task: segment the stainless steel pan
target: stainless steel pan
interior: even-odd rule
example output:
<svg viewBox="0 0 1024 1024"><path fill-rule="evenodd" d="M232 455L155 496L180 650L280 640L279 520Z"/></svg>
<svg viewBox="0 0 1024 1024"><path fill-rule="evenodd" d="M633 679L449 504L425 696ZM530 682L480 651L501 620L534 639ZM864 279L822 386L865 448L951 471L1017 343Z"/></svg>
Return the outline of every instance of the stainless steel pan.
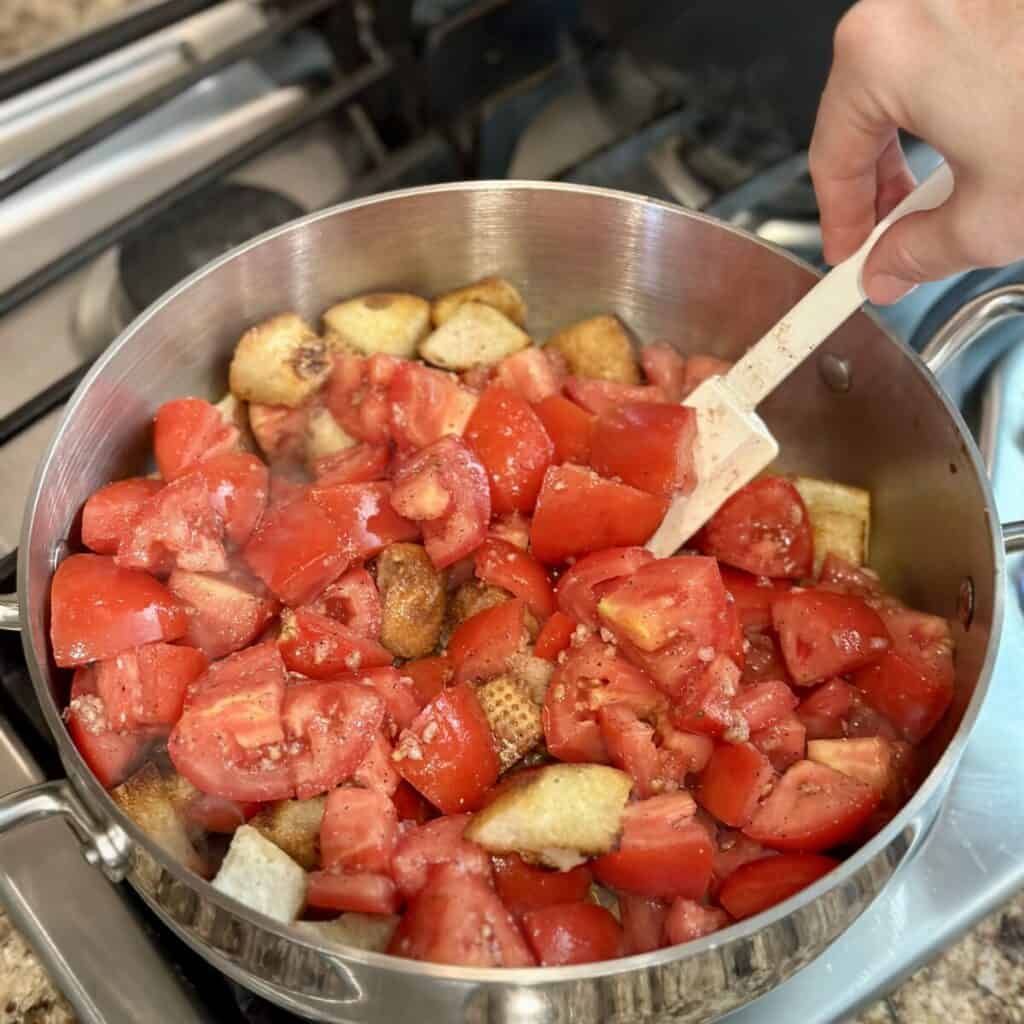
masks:
<svg viewBox="0 0 1024 1024"><path fill-rule="evenodd" d="M907 601L957 621L957 693L950 716L928 751L935 766L914 799L884 831L818 884L765 914L688 945L612 962L558 969L502 970L451 968L318 945L220 895L165 854L120 812L85 767L60 720L69 682L47 654L48 590L52 569L75 539L77 511L94 488L145 464L151 418L160 402L186 393L214 397L224 389L226 364L243 328L282 309L295 309L312 320L337 298L372 289L404 289L431 294L497 271L523 286L537 337L584 315L613 309L645 340L666 339L684 350L736 357L810 287L815 272L755 238L709 219L639 197L582 187L524 183L480 183L417 189L354 202L305 218L253 242L192 277L140 317L109 350L78 389L40 467L26 510L19 568L19 595L6 606L7 625L20 624L33 683L69 777L0 801L0 829L53 813L67 817L91 858L115 878L126 877L158 915L208 960L254 991L307 1016L332 1021L603 1022L710 1020L767 992L816 956L862 912L925 835L951 778L986 690L998 643L1004 587L1004 542L978 453L965 425L924 364L865 314L858 314L764 406L764 415L783 448L783 466L866 486L874 496L873 564ZM943 364L1006 305L978 303L936 342L934 358Z"/></svg>

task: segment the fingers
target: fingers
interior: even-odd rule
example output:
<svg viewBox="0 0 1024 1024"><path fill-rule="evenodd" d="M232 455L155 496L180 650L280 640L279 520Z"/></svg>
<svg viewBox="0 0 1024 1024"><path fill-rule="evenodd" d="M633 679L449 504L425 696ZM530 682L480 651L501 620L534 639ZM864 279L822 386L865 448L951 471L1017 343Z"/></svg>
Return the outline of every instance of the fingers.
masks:
<svg viewBox="0 0 1024 1024"><path fill-rule="evenodd" d="M876 222L887 216L916 186L917 182L907 163L898 136L891 141L881 155L876 168L877 183L875 216Z"/></svg>

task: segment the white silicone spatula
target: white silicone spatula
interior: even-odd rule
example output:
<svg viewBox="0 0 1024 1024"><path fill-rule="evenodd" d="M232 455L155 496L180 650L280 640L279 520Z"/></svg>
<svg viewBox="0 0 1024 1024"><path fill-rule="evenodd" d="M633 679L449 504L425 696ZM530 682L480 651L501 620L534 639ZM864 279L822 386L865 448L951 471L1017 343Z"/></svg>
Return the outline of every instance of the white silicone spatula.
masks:
<svg viewBox="0 0 1024 1024"><path fill-rule="evenodd" d="M710 518L728 498L770 464L779 452L776 442L754 409L862 305L865 299L860 279L865 262L876 241L893 223L911 213L933 209L948 200L953 188L953 176L947 164L943 163L882 220L855 254L835 267L723 376L706 379L683 403L697 410L698 434L696 456L697 485L693 493L673 500L662 524L645 546L657 557L666 557L677 551Z"/></svg>

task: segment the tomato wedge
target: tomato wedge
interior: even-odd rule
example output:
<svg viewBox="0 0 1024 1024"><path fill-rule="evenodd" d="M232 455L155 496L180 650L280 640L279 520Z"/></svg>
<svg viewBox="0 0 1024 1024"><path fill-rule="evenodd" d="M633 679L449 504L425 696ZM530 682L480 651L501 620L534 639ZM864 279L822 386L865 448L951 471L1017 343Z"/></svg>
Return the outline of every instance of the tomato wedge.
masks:
<svg viewBox="0 0 1024 1024"><path fill-rule="evenodd" d="M306 430L312 408L308 402L296 407L251 402L248 406L248 420L253 435L260 449L268 461L276 468L284 466L293 467L304 458Z"/></svg>
<svg viewBox="0 0 1024 1024"><path fill-rule="evenodd" d="M72 667L111 657L123 651L155 641L170 641L181 638L189 627L186 607L159 582L144 572L118 567L112 558L89 553L69 556L56 568L51 585L51 643L56 664L61 667Z"/></svg>
<svg viewBox="0 0 1024 1024"><path fill-rule="evenodd" d="M788 715L770 725L750 734L750 742L768 758L776 772L784 772L791 766L805 757L807 732L803 723L796 715Z"/></svg>
<svg viewBox="0 0 1024 1024"><path fill-rule="evenodd" d="M256 456L245 452L231 452L206 458L191 472L205 483L211 506L222 518L226 540L236 548L244 545L263 516L269 498L269 473L265 464Z"/></svg>
<svg viewBox="0 0 1024 1024"><path fill-rule="evenodd" d="M881 795L867 785L821 764L804 760L790 767L744 829L747 835L766 846L783 851L818 852L837 846L855 835L878 805Z"/></svg>
<svg viewBox="0 0 1024 1024"><path fill-rule="evenodd" d="M623 937L620 925L608 910L594 903L570 902L531 910L523 916L523 929L541 966L557 966L593 962L618 957L622 952Z"/></svg>
<svg viewBox="0 0 1024 1024"><path fill-rule="evenodd" d="M894 724L905 739L914 744L921 742L945 715L953 696L953 685L934 675L921 674L909 661L892 652L886 652L876 663L859 670L852 677L855 686L870 706Z"/></svg>
<svg viewBox="0 0 1024 1024"><path fill-rule="evenodd" d="M402 780L394 765L392 744L383 731L377 734L366 755L352 774L352 782L356 785L391 798L395 797Z"/></svg>
<svg viewBox="0 0 1024 1024"><path fill-rule="evenodd" d="M568 616L559 611L555 611L542 627L534 646L534 656L549 661L554 662L559 654L568 647L577 624Z"/></svg>
<svg viewBox="0 0 1024 1024"><path fill-rule="evenodd" d="M733 708L746 722L751 733L758 731L791 714L798 706L798 699L786 683L776 680L768 681L742 686L733 701Z"/></svg>
<svg viewBox="0 0 1024 1024"><path fill-rule="evenodd" d="M640 350L640 361L648 382L661 388L667 402L680 403L685 395L686 359L672 345L660 342L642 346Z"/></svg>
<svg viewBox="0 0 1024 1024"><path fill-rule="evenodd" d="M683 397L685 398L707 379L713 376L721 376L727 374L733 364L730 362L706 355L696 354L687 357L683 387Z"/></svg>
<svg viewBox="0 0 1024 1024"><path fill-rule="evenodd" d="M462 435L477 403L477 395L462 386L454 375L413 362L405 361L399 365L392 380L389 392L391 433L400 449L420 449L431 445L447 435Z"/></svg>
<svg viewBox="0 0 1024 1024"><path fill-rule="evenodd" d="M382 624L382 607L380 595L373 577L363 568L356 568L348 571L323 591L309 609L332 618L358 634L375 640L379 638Z"/></svg>
<svg viewBox="0 0 1024 1024"><path fill-rule="evenodd" d="M732 922L729 914L717 907L705 906L692 900L678 899L673 902L665 923L665 931L669 944L675 945L695 940L726 927Z"/></svg>
<svg viewBox="0 0 1024 1024"><path fill-rule="evenodd" d="M351 873L339 870L323 870L311 872L308 876L306 897L308 905L318 909L369 914L393 914L400 908L400 902L395 884L387 875L362 872Z"/></svg>
<svg viewBox="0 0 1024 1024"><path fill-rule="evenodd" d="M94 493L85 503L82 513L82 542L96 554L115 555L122 539L129 531L139 511L164 485L163 481L145 478L130 478L109 484Z"/></svg>
<svg viewBox="0 0 1024 1024"><path fill-rule="evenodd" d="M630 576L643 566L653 561L655 556L641 547L610 548L590 554L580 559L560 577L555 591L558 607L575 621L596 629L600 627L598 612L598 601L617 579Z"/></svg>
<svg viewBox="0 0 1024 1024"><path fill-rule="evenodd" d="M667 403L667 398L661 388L653 385L628 385L620 382L576 377L569 378L566 384L566 391L570 398L588 411L599 415L610 410L619 405L630 403Z"/></svg>
<svg viewBox="0 0 1024 1024"><path fill-rule="evenodd" d="M475 569L477 577L485 582L504 589L521 598L532 613L541 621L546 620L555 610L555 599L550 580L546 571L531 555L507 542L491 536L478 549L475 558Z"/></svg>
<svg viewBox="0 0 1024 1024"><path fill-rule="evenodd" d="M569 399L556 393L537 403L535 410L554 446L553 461L558 464L567 462L589 465L593 432L596 420L594 415Z"/></svg>
<svg viewBox="0 0 1024 1024"><path fill-rule="evenodd" d="M282 627L277 643L283 659L289 669L313 679L329 679L345 673L378 666L391 666L392 654L375 641L328 617L301 608L294 611L286 608L282 613Z"/></svg>
<svg viewBox="0 0 1024 1024"><path fill-rule="evenodd" d="M160 474L167 481L173 480L207 458L237 449L239 441L239 430L227 421L218 409L208 402L195 398L181 398L164 403L157 412L154 424L154 454Z"/></svg>
<svg viewBox="0 0 1024 1024"><path fill-rule="evenodd" d="M628 955L651 952L664 946L665 923L668 913L668 905L663 901L633 895L626 893L617 895L623 932L623 954Z"/></svg>
<svg viewBox="0 0 1024 1024"><path fill-rule="evenodd" d="M785 581L773 580L766 576L757 576L725 566L719 566L725 589L732 597L742 629L762 630L772 627L771 609L775 598L789 589L789 585Z"/></svg>
<svg viewBox="0 0 1024 1024"><path fill-rule="evenodd" d="M538 403L546 398L560 393L566 375L564 366L559 355L555 353L550 354L540 347L532 346L504 358L498 365L495 374L495 383L520 395L530 403Z"/></svg>
<svg viewBox="0 0 1024 1024"><path fill-rule="evenodd" d="M651 797L662 791L665 785L659 753L654 741L654 727L641 720L632 709L623 704L610 704L600 707L598 718L610 762L616 767L630 775L634 781L634 790L640 798Z"/></svg>
<svg viewBox="0 0 1024 1024"><path fill-rule="evenodd" d="M335 355L325 394L326 406L339 425L350 435L358 440L374 444L385 444L391 437L389 387L405 362L394 357L378 353L368 358L347 354Z"/></svg>
<svg viewBox="0 0 1024 1024"><path fill-rule="evenodd" d="M813 541L809 517L799 493L789 481L780 477L766 477L754 481L737 492L723 504L697 537L697 546L704 552L730 565L760 576L790 578L808 577L811 573L813 560Z"/></svg>
<svg viewBox="0 0 1024 1024"><path fill-rule="evenodd" d="M723 882L718 899L734 919L741 920L761 912L789 898L818 880L839 864L831 858L811 853L790 853L752 861L738 868Z"/></svg>
<svg viewBox="0 0 1024 1024"><path fill-rule="evenodd" d="M944 689L952 690L955 676L953 656L953 643L949 622L940 617L902 607L890 607L885 610L884 621L887 630L892 639L892 651L906 662L938 690Z"/></svg>
<svg viewBox="0 0 1024 1024"><path fill-rule="evenodd" d="M752 820L762 797L774 783L775 773L767 757L749 743L732 745L722 743L716 747L708 764L701 775L695 796L700 804L720 821L732 827L742 827Z"/></svg>
<svg viewBox="0 0 1024 1024"><path fill-rule="evenodd" d="M313 466L313 473L319 486L331 486L337 484L352 484L379 481L385 478L391 455L389 445L361 443L316 460Z"/></svg>
<svg viewBox="0 0 1024 1024"><path fill-rule="evenodd" d="M513 656L526 648L529 638L525 621L525 605L520 599L513 599L487 608L466 620L458 627L449 640L447 654L455 673L455 680L459 682L491 678L504 672Z"/></svg>
<svg viewBox="0 0 1024 1024"><path fill-rule="evenodd" d="M427 703L439 694L454 678L454 667L450 659L445 655L440 656L430 656L405 662L401 670L403 675L412 679L413 687L422 703Z"/></svg>
<svg viewBox="0 0 1024 1024"><path fill-rule="evenodd" d="M367 483L311 487L309 494L310 500L325 512L337 532L344 552L351 562L358 562L374 556L390 544L418 539L419 531L416 525L397 514L391 502L392 489L389 483Z"/></svg>
<svg viewBox="0 0 1024 1024"><path fill-rule="evenodd" d="M568 871L554 871L529 865L516 854L508 854L494 858L494 875L497 892L505 906L517 917L534 910L554 905L583 901L589 896L592 874L583 864Z"/></svg>
<svg viewBox="0 0 1024 1024"><path fill-rule="evenodd" d="M403 833L399 839L392 860L392 873L404 899L412 899L423 890L435 868L446 865L461 873L473 875L490 885L492 878L492 860L482 847L463 838L463 833L472 818L470 814L446 815L419 825Z"/></svg>
<svg viewBox="0 0 1024 1024"><path fill-rule="evenodd" d="M341 787L332 791L326 799L320 831L320 845L321 863L324 868L338 868L348 871L390 874L391 861L399 834L397 812L391 800L379 793L352 787Z"/></svg>

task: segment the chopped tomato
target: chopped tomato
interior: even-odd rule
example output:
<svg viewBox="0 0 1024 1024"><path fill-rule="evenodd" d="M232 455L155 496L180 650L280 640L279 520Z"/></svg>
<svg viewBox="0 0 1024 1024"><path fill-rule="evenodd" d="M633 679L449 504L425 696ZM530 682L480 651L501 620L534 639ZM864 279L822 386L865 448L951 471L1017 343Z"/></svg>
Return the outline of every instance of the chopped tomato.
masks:
<svg viewBox="0 0 1024 1024"><path fill-rule="evenodd" d="M940 617L902 607L893 607L885 609L884 622L892 641L892 652L901 658L938 690L945 689L952 691L955 675L953 657L953 644L949 622Z"/></svg>
<svg viewBox="0 0 1024 1024"><path fill-rule="evenodd" d="M664 943L665 923L668 913L668 905L662 901L634 895L627 893L623 893L618 896L618 901L623 932L623 955L632 955L649 952L661 948Z"/></svg>
<svg viewBox="0 0 1024 1024"><path fill-rule="evenodd" d="M461 684L442 692L420 712L410 728L402 733L395 752L398 768L403 777L444 813L449 814L475 809L484 793L498 779L499 763L489 724L473 691L467 685Z"/></svg>
<svg viewBox="0 0 1024 1024"><path fill-rule="evenodd" d="M326 486L372 482L384 479L391 456L389 447L385 444L360 443L319 459L313 464L313 473L319 486Z"/></svg>
<svg viewBox="0 0 1024 1024"><path fill-rule="evenodd" d="M804 725L809 740L819 739L840 738L848 734L848 720L856 704L858 697L857 692L851 685L840 679L834 679L817 688L801 701L797 710L797 716Z"/></svg>
<svg viewBox="0 0 1024 1024"><path fill-rule="evenodd" d="M781 680L789 683L789 675L776 638L774 634L752 630L746 630L743 635L744 639L743 645L744 655L742 680L746 685L770 680Z"/></svg>
<svg viewBox="0 0 1024 1024"><path fill-rule="evenodd" d="M338 868L346 871L388 874L399 833L397 812L391 800L382 794L365 789L340 787L327 794L320 831L321 864L325 868Z"/></svg>
<svg viewBox="0 0 1024 1024"><path fill-rule="evenodd" d="M667 403L667 398L661 388L653 385L628 385L620 382L576 377L570 377L566 384L566 391L571 399L590 412L599 415L619 405L630 403Z"/></svg>
<svg viewBox="0 0 1024 1024"><path fill-rule="evenodd" d="M168 728L176 722L182 713L186 690L208 667L207 659L201 651L185 646L155 643L124 652L97 663L95 680L97 692L104 702L108 723L117 730L129 730L144 726L160 726Z"/></svg>
<svg viewBox="0 0 1024 1024"><path fill-rule="evenodd" d="M264 518L244 548L243 557L254 574L259 577L280 600L291 606L302 604L312 599L348 567L351 557L334 523L324 510L307 493L290 503L270 510Z"/></svg>
<svg viewBox="0 0 1024 1024"><path fill-rule="evenodd" d="M428 822L437 812L419 793L399 776L399 782L392 796L400 821L407 822L413 822L418 825Z"/></svg>
<svg viewBox="0 0 1024 1024"><path fill-rule="evenodd" d="M772 848L786 851L817 852L834 847L853 837L879 804L880 795L869 786L824 765L805 760L790 767L744 829L750 837Z"/></svg>
<svg viewBox="0 0 1024 1024"><path fill-rule="evenodd" d="M770 725L750 734L750 742L767 757L776 771L783 772L798 761L804 759L806 747L806 729L802 721L794 715L788 715Z"/></svg>
<svg viewBox="0 0 1024 1024"><path fill-rule="evenodd" d="M798 700L791 689L783 682L775 680L768 681L742 686L733 701L733 707L746 721L751 733L759 731L779 720L790 715L797 706Z"/></svg>
<svg viewBox="0 0 1024 1024"><path fill-rule="evenodd" d="M582 901L588 898L592 877L591 872L583 864L568 871L554 871L529 865L514 853L494 858L494 875L497 892L505 906L518 918L530 911L553 905Z"/></svg>
<svg viewBox="0 0 1024 1024"><path fill-rule="evenodd" d="M751 821L762 797L772 786L776 774L766 756L749 743L718 745L702 774L695 795L699 803L718 820L732 827L743 827Z"/></svg>
<svg viewBox="0 0 1024 1024"><path fill-rule="evenodd" d="M737 693L740 670L730 658L719 654L708 664L701 673L687 682L671 712L673 724L683 731L705 734L716 738L728 734L733 730L742 736L749 731L745 720L733 709L733 701Z"/></svg>
<svg viewBox="0 0 1024 1024"><path fill-rule="evenodd" d="M402 780L393 762L393 747L383 731L377 734L366 755L354 771L352 777L352 782L356 785L391 798L395 795Z"/></svg>
<svg viewBox="0 0 1024 1024"><path fill-rule="evenodd" d="M733 363L710 356L697 354L687 357L683 385L683 398L687 397L702 383L710 377L726 375L732 366Z"/></svg>
<svg viewBox="0 0 1024 1024"><path fill-rule="evenodd" d="M855 565L829 551L825 557L820 570L819 587L866 598L881 593L881 583L877 574L869 568Z"/></svg>
<svg viewBox="0 0 1024 1024"><path fill-rule="evenodd" d="M477 397L473 392L463 387L454 375L413 362L403 362L397 369L389 390L391 432L400 449L417 449L429 446L447 435L462 435L476 405Z"/></svg>
<svg viewBox="0 0 1024 1024"><path fill-rule="evenodd" d="M465 428L465 439L486 470L490 485L491 506L495 514L516 511L527 513L533 509L546 470L554 458L554 446L539 417L520 394L492 385L481 396Z"/></svg>
<svg viewBox="0 0 1024 1024"><path fill-rule="evenodd" d="M55 663L61 667L72 667L111 657L123 651L155 641L171 641L182 637L189 626L185 606L159 582L144 572L118 567L112 558L89 553L69 556L56 568L51 585L51 639Z"/></svg>
<svg viewBox="0 0 1024 1024"><path fill-rule="evenodd" d="M772 626L771 606L775 598L789 589L789 585L782 581L773 580L766 576L754 576L749 573L721 565L720 570L725 589L732 597L743 630L763 630Z"/></svg>
<svg viewBox="0 0 1024 1024"><path fill-rule="evenodd" d="M330 679L346 672L355 672L363 668L391 665L392 654L376 642L327 617L305 609L282 611L282 627L277 643L285 663L289 669L315 679Z"/></svg>
<svg viewBox="0 0 1024 1024"><path fill-rule="evenodd" d="M605 479L588 469L570 465L549 467L538 498L531 528L531 545L534 556L543 563L552 564L610 547L622 547L642 544L652 535L662 519L667 506L665 500L632 487Z"/></svg>
<svg viewBox="0 0 1024 1024"><path fill-rule="evenodd" d="M130 478L109 484L92 494L83 507L81 531L83 543L94 552L105 555L116 555L121 540L129 531L139 511L164 485L163 481L144 478Z"/></svg>
<svg viewBox="0 0 1024 1024"><path fill-rule="evenodd" d="M174 570L167 581L167 589L185 604L188 617L188 627L185 636L186 642L203 651L207 658L213 660L242 649L254 641L278 612L279 604L256 581L239 575L217 576Z"/></svg>
<svg viewBox="0 0 1024 1024"><path fill-rule="evenodd" d="M551 582L545 569L529 554L500 539L488 537L477 551L475 558L475 569L477 577L485 582L504 589L523 600L531 612L541 621L546 620L555 610L555 600Z"/></svg>
<svg viewBox="0 0 1024 1024"><path fill-rule="evenodd" d="M571 400L555 393L536 404L535 410L554 446L553 461L558 464L567 462L585 465L589 464L591 449L591 441L596 420L595 416Z"/></svg>
<svg viewBox="0 0 1024 1024"><path fill-rule="evenodd" d="M898 764L897 746L894 742L882 737L848 739L814 740L807 744L807 758L865 783L884 795L897 782Z"/></svg>
<svg viewBox="0 0 1024 1024"><path fill-rule="evenodd" d="M236 427L228 423L219 410L208 402L195 398L183 398L164 403L157 412L154 424L154 454L160 474L166 481L171 481L205 459L236 449L239 441L239 433Z"/></svg>
<svg viewBox="0 0 1024 1024"><path fill-rule="evenodd" d="M530 520L516 511L505 515L495 517L490 526L489 537L504 541L523 552L527 552L529 548Z"/></svg>
<svg viewBox="0 0 1024 1024"><path fill-rule="evenodd" d="M775 852L767 849L759 843L738 831L723 828L718 830L713 861L713 870L710 895L716 902L721 883L743 864L769 856L777 856Z"/></svg>
<svg viewBox="0 0 1024 1024"><path fill-rule="evenodd" d="M500 674L506 669L511 658L526 647L528 639L525 617L526 607L520 599L512 599L485 609L461 623L449 640L447 654L455 671L455 681L483 680Z"/></svg>
<svg viewBox="0 0 1024 1024"><path fill-rule="evenodd" d="M75 746L101 785L108 789L117 786L132 774L142 763L150 751L155 737L152 730L116 731L110 726L103 701L96 692L95 667L87 666L76 670L72 684L71 697L66 714L67 728Z"/></svg>
<svg viewBox="0 0 1024 1024"><path fill-rule="evenodd" d="M309 402L296 407L252 402L248 407L249 424L258 446L270 463L276 466L300 462L304 457L306 429L312 407Z"/></svg>
<svg viewBox="0 0 1024 1024"><path fill-rule="evenodd" d="M308 489L304 477L300 477L296 474L275 472L270 475L268 510L274 510L288 504L304 495Z"/></svg>
<svg viewBox="0 0 1024 1024"><path fill-rule="evenodd" d="M205 459L191 472L205 482L211 506L222 518L226 540L237 548L244 545L261 519L267 506L269 493L269 474L266 466L257 456L243 452L231 452Z"/></svg>
<svg viewBox="0 0 1024 1024"><path fill-rule="evenodd" d="M561 611L555 611L542 627L534 647L534 655L545 660L554 662L559 654L568 647L577 624Z"/></svg>
<svg viewBox="0 0 1024 1024"><path fill-rule="evenodd" d="M448 657L442 655L425 657L406 662L402 666L401 671L403 675L412 679L414 688L419 699L426 704L439 694L454 678L454 667Z"/></svg>
<svg viewBox="0 0 1024 1024"><path fill-rule="evenodd" d="M416 525L397 514L391 502L392 489L389 483L368 483L311 487L309 494L310 500L324 511L336 530L346 555L353 563L373 557L390 544L418 539L419 531Z"/></svg>
<svg viewBox="0 0 1024 1024"><path fill-rule="evenodd" d="M144 569L154 573L168 573L174 568L203 572L223 572L229 567L224 546L224 521L213 506L208 486L198 473L189 473L166 485L140 508L122 539L116 557L117 564L125 568Z"/></svg>
<svg viewBox="0 0 1024 1024"><path fill-rule="evenodd" d="M676 945L695 940L726 927L732 922L729 914L717 907L704 906L692 900L678 899L672 903L666 919L665 930L669 944Z"/></svg>
<svg viewBox="0 0 1024 1024"><path fill-rule="evenodd" d="M517 393L530 403L538 403L550 396L559 394L566 376L564 367L559 357L535 346L531 346L505 358L498 364L495 374L495 382L502 387Z"/></svg>
<svg viewBox="0 0 1024 1024"><path fill-rule="evenodd" d="M887 652L875 663L859 670L853 676L854 685L870 706L894 724L906 740L916 744L925 738L943 717L951 702L953 695L953 685L934 675L924 675L910 662L894 652Z"/></svg>
<svg viewBox="0 0 1024 1024"><path fill-rule="evenodd" d="M714 750L714 741L710 736L678 730L672 725L668 714L660 714L657 718L656 729L662 748L662 759L668 775L682 785L687 774L703 772Z"/></svg>
<svg viewBox="0 0 1024 1024"><path fill-rule="evenodd" d="M661 388L667 402L677 403L681 402L685 394L686 359L671 345L659 342L640 347L640 361L648 382Z"/></svg>
<svg viewBox="0 0 1024 1024"><path fill-rule="evenodd" d="M412 899L427 886L429 877L437 867L446 865L462 873L473 875L490 885L492 877L492 859L482 847L463 838L463 833L472 818L469 814L446 816L422 823L400 836L392 860L392 873L404 899Z"/></svg>
<svg viewBox="0 0 1024 1024"><path fill-rule="evenodd" d="M474 551L486 535L491 509L490 490L486 471L474 453L457 437L445 436L399 466L391 499L398 513L421 523L427 553L437 568L445 568Z"/></svg>
<svg viewBox="0 0 1024 1024"><path fill-rule="evenodd" d="M623 940L621 926L607 909L594 903L570 902L541 908L527 912L523 918L524 931L541 965L546 966L559 966L592 962L616 958L621 955Z"/></svg>
<svg viewBox="0 0 1024 1024"><path fill-rule="evenodd" d="M308 873L306 899L309 906L318 909L369 914L393 914L400 908L400 902L395 884L388 875L369 873L351 873L340 870L327 869Z"/></svg>
<svg viewBox="0 0 1024 1024"><path fill-rule="evenodd" d="M665 789L665 780L661 772L661 763L658 750L654 742L654 728L639 719L633 710L622 704L610 704L600 708L598 720L611 764L633 777L635 791L640 798L651 797Z"/></svg>
<svg viewBox="0 0 1024 1024"><path fill-rule="evenodd" d="M183 812L187 824L202 831L223 834L231 834L258 811L260 803L244 803L197 792L187 803Z"/></svg>
<svg viewBox="0 0 1024 1024"><path fill-rule="evenodd" d="M796 590L777 598L773 605L773 622L778 633L787 668L794 682L804 685L853 671L877 660L890 646L889 635L881 618L859 598L824 591Z"/></svg>
<svg viewBox="0 0 1024 1024"><path fill-rule="evenodd" d="M653 561L655 556L641 547L624 547L598 551L581 558L561 576L555 591L558 607L575 621L596 629L601 625L598 616L598 601L618 579L630 576L643 566Z"/></svg>
<svg viewBox="0 0 1024 1024"><path fill-rule="evenodd" d="M828 857L810 853L788 853L782 855L754 860L738 868L724 881L719 894L719 900L733 918L741 920L761 912L789 898L815 882L837 866L838 862Z"/></svg>
<svg viewBox="0 0 1024 1024"><path fill-rule="evenodd" d="M713 844L706 828L694 820L695 803L688 793L682 792L649 798L627 806L622 817L623 832L618 850L596 858L592 866L595 876L606 885L639 895L662 899L686 898L701 899L707 890L712 868Z"/></svg>
<svg viewBox="0 0 1024 1024"><path fill-rule="evenodd" d="M323 590L309 609L338 621L357 634L376 640L380 635L382 623L382 606L379 592L372 576L364 568L355 568L346 572L335 582Z"/></svg>
<svg viewBox="0 0 1024 1024"><path fill-rule="evenodd" d="M328 410L342 428L350 435L358 440L375 444L385 444L391 436L391 413L389 390L400 369L410 364L391 356L376 354L368 358L346 354L334 356L333 368L326 388L325 399Z"/></svg>
<svg viewBox="0 0 1024 1024"><path fill-rule="evenodd" d="M811 573L813 558L813 542L809 517L801 497L792 483L782 477L765 477L754 481L737 492L724 503L697 537L697 547L730 565L760 576L790 578L806 577Z"/></svg>
<svg viewBox="0 0 1024 1024"><path fill-rule="evenodd" d="M352 680L375 690L385 702L389 718L394 727L391 734L397 734L398 730L408 728L421 710L429 702L420 698L409 676L392 667L379 667L371 669L364 669L352 675Z"/></svg>
<svg viewBox="0 0 1024 1024"><path fill-rule="evenodd" d="M697 435L696 412L685 406L644 403L627 403L610 409L598 417L592 436L590 464L598 473L659 496L670 497L677 493L688 493L695 485L694 447Z"/></svg>
<svg viewBox="0 0 1024 1024"><path fill-rule="evenodd" d="M516 967L535 966L536 960L511 915L491 888L480 879L449 868L439 868L431 882L413 902L404 915L388 947L388 953L417 960L476 967Z"/></svg>

